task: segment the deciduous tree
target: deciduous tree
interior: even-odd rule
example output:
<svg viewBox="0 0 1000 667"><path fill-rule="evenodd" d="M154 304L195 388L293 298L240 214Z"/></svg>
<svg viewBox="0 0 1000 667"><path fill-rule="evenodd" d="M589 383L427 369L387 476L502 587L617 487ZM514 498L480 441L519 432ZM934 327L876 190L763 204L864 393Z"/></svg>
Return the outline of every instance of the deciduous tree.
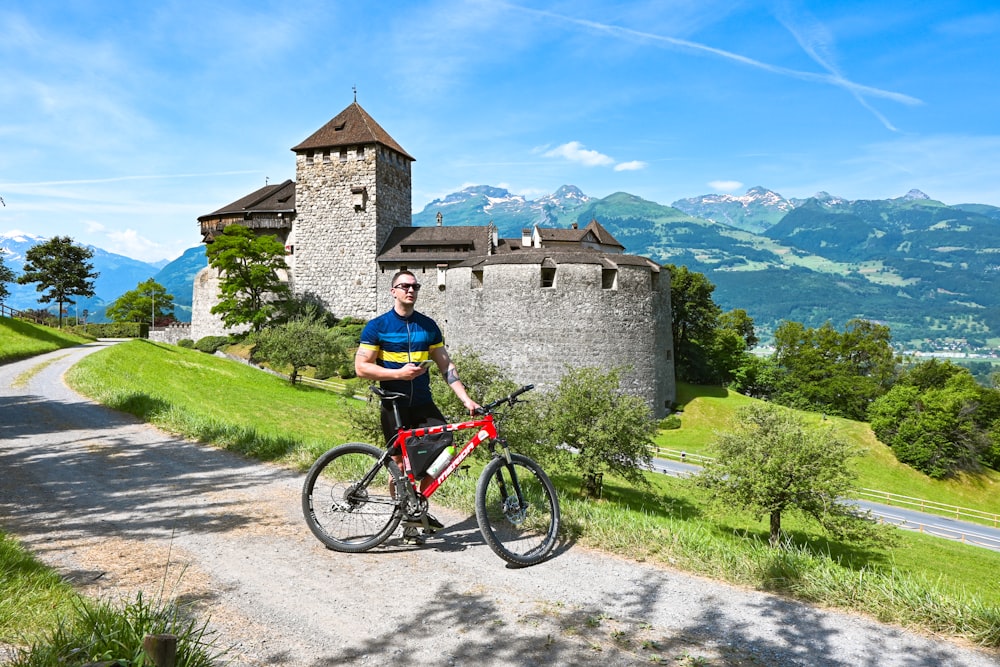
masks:
<svg viewBox="0 0 1000 667"><path fill-rule="evenodd" d="M760 402L743 409L734 428L720 435L715 442L716 458L706 464L697 482L711 492L713 500L727 507L738 507L758 519L767 517L769 521L769 542L772 547L780 546L782 517L789 513L797 513L813 519L836 537L854 539L871 539L879 532L873 523L862 520L842 499L851 489L856 478L849 464L860 452L838 436L831 428L809 428L789 409Z"/></svg>
<svg viewBox="0 0 1000 667"><path fill-rule="evenodd" d="M25 255L26 259L22 275L17 278L18 283L23 284L37 283L36 290L44 293L38 300L43 303L56 302L59 310L59 326L62 327L63 304L73 304L76 296L89 297L94 296L94 281L99 275L89 261L93 255L93 250L76 245L70 237L66 236L61 237L57 236L28 250Z"/></svg>
<svg viewBox="0 0 1000 667"><path fill-rule="evenodd" d="M230 225L207 246L206 251L210 265L220 272L220 302L211 308L212 314L220 314L227 328L249 323L253 331L258 331L264 327L278 309L280 303L289 297L290 291L287 283L281 277L280 273L286 270L284 245L273 235L258 236L250 229L236 224Z"/></svg>
<svg viewBox="0 0 1000 667"><path fill-rule="evenodd" d="M873 431L880 441L889 446L898 460L936 479L951 477L960 472L976 472L983 465L1000 467L1000 441L996 437L1000 432L1000 391L980 386L968 370L950 363L931 360L912 367L903 373L895 386L871 405L869 417Z"/></svg>
<svg viewBox="0 0 1000 667"><path fill-rule="evenodd" d="M890 344L891 337L888 327L861 320L852 320L841 334L828 322L818 329L808 328L797 322L783 322L775 331L775 352L773 357L780 371L780 380L774 399L782 404L802 409L818 411L864 421L870 403L888 390L894 380L896 369L896 356Z"/></svg>
<svg viewBox="0 0 1000 667"><path fill-rule="evenodd" d="M290 367L290 382L295 385L302 369L309 366L316 367L335 367L346 358L346 352L350 345L336 330L315 319L292 319L285 323L267 327L255 333L252 338L255 345L253 355L256 360L264 360L280 368Z"/></svg>
<svg viewBox="0 0 1000 667"><path fill-rule="evenodd" d="M150 322L152 326L156 326L157 321L163 320L172 315L174 310L173 295L167 293L164 287L151 278L139 284L135 289L124 293L109 306L106 311L106 316L114 322Z"/></svg>
<svg viewBox="0 0 1000 667"><path fill-rule="evenodd" d="M635 484L646 484L644 473L651 463L652 436L655 432L655 422L649 406L640 398L623 392L620 387L620 371L616 369L605 372L595 368L576 368L566 372L555 389L547 394L541 408L539 423L541 437L551 451L561 452L563 461L582 475L582 492L588 496L601 497L603 472L612 472Z"/></svg>
<svg viewBox="0 0 1000 667"><path fill-rule="evenodd" d="M9 296L9 291L6 284L15 281L15 276L13 272L4 262L4 254L2 250L0 250L0 303L3 303Z"/></svg>

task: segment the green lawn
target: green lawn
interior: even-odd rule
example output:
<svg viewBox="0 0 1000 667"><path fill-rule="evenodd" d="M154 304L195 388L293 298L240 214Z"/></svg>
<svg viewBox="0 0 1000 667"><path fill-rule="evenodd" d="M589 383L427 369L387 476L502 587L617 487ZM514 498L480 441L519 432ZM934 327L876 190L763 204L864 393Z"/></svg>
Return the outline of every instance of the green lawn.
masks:
<svg viewBox="0 0 1000 667"><path fill-rule="evenodd" d="M0 364L26 358L47 352L91 342L92 339L62 332L57 329L32 324L19 320L0 316Z"/></svg>
<svg viewBox="0 0 1000 667"><path fill-rule="evenodd" d="M766 522L709 507L691 481L650 474L650 488L637 489L606 475L602 501L579 498L579 480L567 472L552 475L559 490L566 537L582 544L633 558L659 562L723 580L873 615L882 620L964 638L989 646L1000 647L1000 585L994 573L1000 569L1000 553L898 530L895 546L865 547L827 539L811 524L791 516L782 518L789 540L786 550L768 548ZM130 412L170 430L304 470L319 453L335 443L356 439L346 415L354 401L322 390L290 386L286 381L234 362L179 347L134 340L92 354L66 374L69 385L107 405ZM706 453L714 433L732 421L735 408L752 400L720 389L681 387L682 429L660 433L661 445ZM985 509L997 507L991 491L995 476L980 484L928 483L895 468L875 451L859 466L867 486ZM447 484L435 499L470 509L474 478ZM878 448L863 424L810 415L816 424L830 424L870 449Z"/></svg>

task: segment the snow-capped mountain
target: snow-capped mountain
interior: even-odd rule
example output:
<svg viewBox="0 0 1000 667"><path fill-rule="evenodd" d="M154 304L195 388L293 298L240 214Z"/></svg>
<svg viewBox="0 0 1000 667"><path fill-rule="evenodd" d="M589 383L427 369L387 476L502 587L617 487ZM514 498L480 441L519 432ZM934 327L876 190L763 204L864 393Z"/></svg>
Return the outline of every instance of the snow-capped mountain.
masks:
<svg viewBox="0 0 1000 667"><path fill-rule="evenodd" d="M756 186L747 190L743 196L724 194L709 194L675 201L672 206L690 215L729 225L743 230L759 233L764 231L777 222L797 205L765 187Z"/></svg>

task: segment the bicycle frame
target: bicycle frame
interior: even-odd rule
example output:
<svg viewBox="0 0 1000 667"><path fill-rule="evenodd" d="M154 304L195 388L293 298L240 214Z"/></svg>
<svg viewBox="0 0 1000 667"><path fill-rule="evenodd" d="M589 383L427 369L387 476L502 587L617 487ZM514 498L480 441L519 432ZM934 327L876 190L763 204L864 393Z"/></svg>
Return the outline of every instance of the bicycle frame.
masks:
<svg viewBox="0 0 1000 667"><path fill-rule="evenodd" d="M466 443L449 464L421 493L426 498L430 498L437 489L461 464L475 449L483 443L498 437L498 433L493 414L489 413L482 417L469 421L409 429L398 429L395 444L399 446L404 463L404 473L415 491L419 491L418 483L413 473L410 463L406 445L408 438L478 428L478 432Z"/></svg>

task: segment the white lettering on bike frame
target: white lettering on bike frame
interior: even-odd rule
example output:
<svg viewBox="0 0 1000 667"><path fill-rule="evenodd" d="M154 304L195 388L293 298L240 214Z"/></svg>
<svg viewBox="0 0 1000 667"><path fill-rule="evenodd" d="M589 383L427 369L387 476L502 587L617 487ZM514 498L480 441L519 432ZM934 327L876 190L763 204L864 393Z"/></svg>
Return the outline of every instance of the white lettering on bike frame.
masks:
<svg viewBox="0 0 1000 667"><path fill-rule="evenodd" d="M429 498L436 490L461 464L478 446L489 439L497 437L497 431L491 415L484 420L468 422L457 424L450 424L443 427L432 427L432 429L449 430L459 430L463 428L470 428L481 426L480 430L472 437L436 479L423 491L423 495Z"/></svg>

